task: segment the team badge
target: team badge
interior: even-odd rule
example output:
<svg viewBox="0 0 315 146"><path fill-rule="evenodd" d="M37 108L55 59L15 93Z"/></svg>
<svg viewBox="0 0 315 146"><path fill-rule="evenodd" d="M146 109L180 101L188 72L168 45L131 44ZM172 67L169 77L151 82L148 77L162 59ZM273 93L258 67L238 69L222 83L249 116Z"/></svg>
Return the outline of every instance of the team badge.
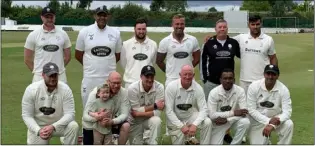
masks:
<svg viewBox="0 0 315 146"><path fill-rule="evenodd" d="M172 48L176 48L175 44L174 46L173 44Z"/></svg>
<svg viewBox="0 0 315 146"><path fill-rule="evenodd" d="M213 48L216 49L217 49L217 45L214 45Z"/></svg>
<svg viewBox="0 0 315 146"><path fill-rule="evenodd" d="M148 45L145 47L146 51L150 50L149 49L149 46Z"/></svg>
<svg viewBox="0 0 315 146"><path fill-rule="evenodd" d="M133 50L137 49L136 48L135 45L132 49Z"/></svg>
<svg viewBox="0 0 315 146"><path fill-rule="evenodd" d="M228 44L228 47L231 51L232 45L231 44Z"/></svg>
<svg viewBox="0 0 315 146"><path fill-rule="evenodd" d="M42 97L39 99L44 100L45 100L45 97Z"/></svg>
<svg viewBox="0 0 315 146"><path fill-rule="evenodd" d="M90 40L93 40L94 34L89 34Z"/></svg>
<svg viewBox="0 0 315 146"><path fill-rule="evenodd" d="M248 41L245 41L245 44L248 44Z"/></svg>

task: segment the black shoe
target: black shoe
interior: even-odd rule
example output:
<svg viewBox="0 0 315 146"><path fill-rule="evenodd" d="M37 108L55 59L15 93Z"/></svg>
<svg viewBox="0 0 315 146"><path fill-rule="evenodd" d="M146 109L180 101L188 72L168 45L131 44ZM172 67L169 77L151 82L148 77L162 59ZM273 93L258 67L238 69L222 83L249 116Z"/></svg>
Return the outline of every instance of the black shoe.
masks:
<svg viewBox="0 0 315 146"><path fill-rule="evenodd" d="M224 141L229 144L231 143L233 139L230 135L231 134L226 134L224 137Z"/></svg>

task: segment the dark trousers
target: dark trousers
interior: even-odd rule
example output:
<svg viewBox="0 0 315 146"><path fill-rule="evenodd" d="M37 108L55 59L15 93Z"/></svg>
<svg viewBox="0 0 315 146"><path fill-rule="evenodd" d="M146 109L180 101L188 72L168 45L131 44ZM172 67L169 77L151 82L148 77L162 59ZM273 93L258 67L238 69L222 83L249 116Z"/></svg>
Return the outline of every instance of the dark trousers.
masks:
<svg viewBox="0 0 315 146"><path fill-rule="evenodd" d="M83 145L94 145L93 130L89 130L83 129Z"/></svg>

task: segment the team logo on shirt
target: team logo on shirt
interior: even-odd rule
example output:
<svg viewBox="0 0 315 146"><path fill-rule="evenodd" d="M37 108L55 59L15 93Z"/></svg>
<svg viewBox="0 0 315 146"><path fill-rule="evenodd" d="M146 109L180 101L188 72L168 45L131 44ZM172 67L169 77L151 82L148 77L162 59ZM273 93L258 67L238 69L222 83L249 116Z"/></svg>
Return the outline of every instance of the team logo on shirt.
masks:
<svg viewBox="0 0 315 146"><path fill-rule="evenodd" d="M232 49L232 45L230 44L228 44L228 48L231 50Z"/></svg>
<svg viewBox="0 0 315 146"><path fill-rule="evenodd" d="M219 109L223 112L230 111L232 107L228 105L227 106L223 106Z"/></svg>
<svg viewBox="0 0 315 146"><path fill-rule="evenodd" d="M220 51L216 52L216 55L220 57L226 57L230 56L231 53L228 51Z"/></svg>
<svg viewBox="0 0 315 146"><path fill-rule="evenodd" d="M181 110L187 111L188 109L192 107L192 104L177 104L176 107Z"/></svg>
<svg viewBox="0 0 315 146"><path fill-rule="evenodd" d="M260 106L268 108L272 108L274 105L275 104L269 101L264 101L266 102L260 102Z"/></svg>
<svg viewBox="0 0 315 146"><path fill-rule="evenodd" d="M145 54L141 53L138 53L136 54L132 57L136 60L142 61L147 59L149 57Z"/></svg>
<svg viewBox="0 0 315 146"><path fill-rule="evenodd" d="M57 52L55 51L59 50L59 46L57 45L45 45L44 47L43 45L43 50L49 52Z"/></svg>
<svg viewBox="0 0 315 146"><path fill-rule="evenodd" d="M89 34L90 40L93 40L94 34Z"/></svg>
<svg viewBox="0 0 315 146"><path fill-rule="evenodd" d="M261 50L251 49L245 48L245 52L256 53L261 53Z"/></svg>
<svg viewBox="0 0 315 146"><path fill-rule="evenodd" d="M214 45L213 48L216 49L217 49L217 45Z"/></svg>
<svg viewBox="0 0 315 146"><path fill-rule="evenodd" d="M176 52L176 54L175 52L173 56L176 58L181 59L186 58L190 55L186 52Z"/></svg>
<svg viewBox="0 0 315 146"><path fill-rule="evenodd" d="M111 51L111 49L109 47L105 46L97 46L91 49L91 54L93 54L95 56L101 57L105 57L109 55L110 55Z"/></svg>

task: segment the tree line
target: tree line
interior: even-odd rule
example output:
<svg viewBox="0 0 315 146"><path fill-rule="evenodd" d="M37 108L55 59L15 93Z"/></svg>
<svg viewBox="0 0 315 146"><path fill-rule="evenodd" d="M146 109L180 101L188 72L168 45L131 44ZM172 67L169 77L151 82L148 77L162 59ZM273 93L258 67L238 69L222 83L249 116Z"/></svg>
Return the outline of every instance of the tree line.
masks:
<svg viewBox="0 0 315 146"><path fill-rule="evenodd" d="M136 19L140 16L144 17L148 19L149 25L154 26L170 26L170 20L175 13L183 13L189 21L186 23L195 27L213 26L216 20L223 18L223 12L218 12L215 7L209 7L208 12L193 12L187 11L188 5L186 0L169 1L165 0L152 0L149 10L140 5L135 4L131 2L126 1L125 5L121 6L114 6L108 9L111 18L110 24L122 26L132 26L135 19ZM301 4L299 5L291 0L271 0L261 1L243 0L240 10L248 10L250 15L259 14L263 17L297 17L300 21L300 23L307 22L314 22L314 5L311 4L311 0L306 0ZM90 9L91 0L79 0L75 7L72 7L73 2L72 0L68 0L61 4L58 0L50 0L47 5L54 9L56 11L57 17L56 24L63 25L87 25L93 23L93 10ZM27 7L23 5L20 6L16 5L12 6L12 0L1 0L2 17L8 17L11 19L16 20L18 24L41 24L41 21L39 17L42 8L38 6L31 6ZM104 5L100 8L106 9L108 8ZM231 8L232 11L234 8Z"/></svg>

